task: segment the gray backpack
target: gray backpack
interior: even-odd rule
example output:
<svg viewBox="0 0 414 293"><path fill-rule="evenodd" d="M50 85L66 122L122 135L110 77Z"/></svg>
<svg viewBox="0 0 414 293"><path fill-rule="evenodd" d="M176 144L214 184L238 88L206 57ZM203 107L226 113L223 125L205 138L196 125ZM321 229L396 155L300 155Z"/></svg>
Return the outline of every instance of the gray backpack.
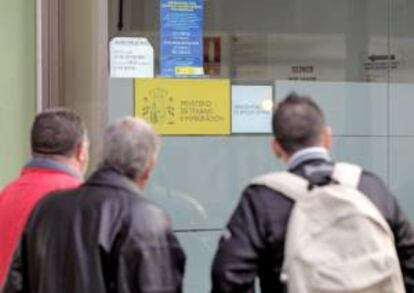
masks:
<svg viewBox="0 0 414 293"><path fill-rule="evenodd" d="M287 231L281 280L286 283L289 293L332 293L336 292L375 293L400 293L405 292L402 275L391 229L380 212L368 198L357 189L361 173L360 167L345 163L336 163L332 177L335 183L322 186L316 186L309 191L309 182L301 177L288 172L279 172L261 176L255 179L252 183L266 186L281 193L295 201L288 225Z"/></svg>

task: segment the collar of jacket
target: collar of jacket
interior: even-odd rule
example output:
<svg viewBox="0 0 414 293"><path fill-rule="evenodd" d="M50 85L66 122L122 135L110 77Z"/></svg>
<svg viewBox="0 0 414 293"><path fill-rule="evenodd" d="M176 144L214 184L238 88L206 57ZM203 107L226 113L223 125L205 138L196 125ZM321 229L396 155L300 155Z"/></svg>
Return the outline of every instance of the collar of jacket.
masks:
<svg viewBox="0 0 414 293"><path fill-rule="evenodd" d="M63 163L56 160L45 158L32 158L24 167L24 169L29 168L37 168L53 170L62 172L74 177L82 180L83 178L81 174L66 164Z"/></svg>
<svg viewBox="0 0 414 293"><path fill-rule="evenodd" d="M330 156L328 152L325 148L321 147L310 147L298 151L291 156L288 161L288 170L293 170L306 161L313 160L321 160L325 161L330 162L332 161Z"/></svg>
<svg viewBox="0 0 414 293"><path fill-rule="evenodd" d="M106 167L102 167L95 171L87 181L86 184L89 185L94 185L119 188L126 190L130 192L136 193L140 195L143 193L134 182L126 176L120 172L113 168Z"/></svg>

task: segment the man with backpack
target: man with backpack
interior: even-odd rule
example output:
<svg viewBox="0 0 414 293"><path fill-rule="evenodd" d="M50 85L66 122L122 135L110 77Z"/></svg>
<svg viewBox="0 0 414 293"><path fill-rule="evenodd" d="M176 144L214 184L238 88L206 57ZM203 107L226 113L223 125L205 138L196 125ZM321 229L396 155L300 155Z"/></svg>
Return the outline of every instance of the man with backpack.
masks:
<svg viewBox="0 0 414 293"><path fill-rule="evenodd" d="M212 293L254 293L254 280L258 276L262 293L290 292L294 293L331 292L386 293L414 292L414 233L408 220L403 213L395 199L379 177L369 172L361 170L358 166L345 163L333 163L328 152L331 144L331 131L325 124L322 111L310 98L291 94L279 104L273 115L272 122L274 138L272 146L276 156L288 163L288 171L268 174L254 178L244 191L240 201L234 212L220 241L213 264L212 273Z"/></svg>

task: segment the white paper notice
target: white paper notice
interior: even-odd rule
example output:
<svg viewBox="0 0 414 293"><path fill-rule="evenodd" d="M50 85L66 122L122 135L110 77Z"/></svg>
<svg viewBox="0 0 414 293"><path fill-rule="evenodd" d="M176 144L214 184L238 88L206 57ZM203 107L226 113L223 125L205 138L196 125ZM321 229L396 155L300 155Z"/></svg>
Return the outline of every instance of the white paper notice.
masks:
<svg viewBox="0 0 414 293"><path fill-rule="evenodd" d="M232 133L271 133L271 120L273 105L273 91L272 86L262 85L232 85Z"/></svg>
<svg viewBox="0 0 414 293"><path fill-rule="evenodd" d="M118 37L112 39L110 43L110 73L112 78L150 78L154 77L154 51L150 43L146 38L126 37Z"/></svg>

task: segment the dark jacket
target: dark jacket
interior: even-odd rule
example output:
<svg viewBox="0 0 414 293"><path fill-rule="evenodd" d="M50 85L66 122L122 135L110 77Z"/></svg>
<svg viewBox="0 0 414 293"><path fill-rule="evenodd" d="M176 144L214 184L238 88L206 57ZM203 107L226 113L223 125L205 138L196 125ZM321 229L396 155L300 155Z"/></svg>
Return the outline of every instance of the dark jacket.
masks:
<svg viewBox="0 0 414 293"><path fill-rule="evenodd" d="M251 185L244 190L242 197L227 226L227 231L220 241L213 265L212 278L213 285L212 293L236 293L254 292L253 288L255 276L260 278L261 293L272 293L285 292L284 287L279 280L283 260L286 229L293 202L282 194L263 186ZM408 292L412 293L414 286L414 234L409 222L404 215L395 199L381 180L375 174L363 171L358 189L370 198L383 214L391 227L395 237L396 245ZM290 171L307 179L312 183L320 185L328 183L332 168L332 163L322 160L310 160L304 162ZM305 172L306 169L321 170L320 172Z"/></svg>
<svg viewBox="0 0 414 293"><path fill-rule="evenodd" d="M51 194L39 203L30 217L23 234L20 245L15 254L11 269L4 289L4 293L15 292L46 293L83 293L117 292L128 293L175 293L182 292L182 280L184 272L185 256L172 230L167 215L159 208L143 197L133 182L126 177L112 170L106 169L97 171L81 188Z"/></svg>

